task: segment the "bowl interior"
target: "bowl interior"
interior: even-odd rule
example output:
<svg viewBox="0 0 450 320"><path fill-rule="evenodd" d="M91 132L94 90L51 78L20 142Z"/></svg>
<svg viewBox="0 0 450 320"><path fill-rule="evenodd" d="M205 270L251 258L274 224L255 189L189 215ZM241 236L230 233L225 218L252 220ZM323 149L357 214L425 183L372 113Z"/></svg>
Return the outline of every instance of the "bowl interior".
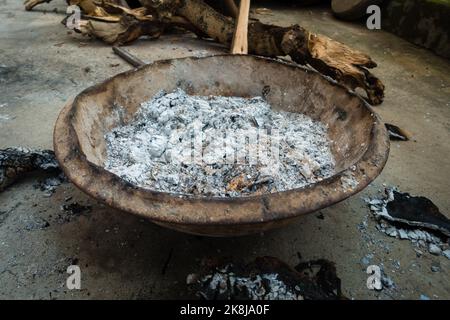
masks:
<svg viewBox="0 0 450 320"><path fill-rule="evenodd" d="M337 172L342 171L358 161L368 148L374 123L374 116L359 98L349 93L341 87L331 83L317 73L271 60L249 56L235 56L225 55L198 59L192 58L158 62L134 72L122 74L100 85L87 89L75 99L71 121L81 149L86 156L87 160L99 166L103 166L106 153L104 135L113 128L127 123L132 120L141 103L150 99L162 89L170 92L178 87L193 95L214 95L247 97L264 96L275 109L304 114L327 125L329 137L332 141L331 147L336 163Z"/></svg>

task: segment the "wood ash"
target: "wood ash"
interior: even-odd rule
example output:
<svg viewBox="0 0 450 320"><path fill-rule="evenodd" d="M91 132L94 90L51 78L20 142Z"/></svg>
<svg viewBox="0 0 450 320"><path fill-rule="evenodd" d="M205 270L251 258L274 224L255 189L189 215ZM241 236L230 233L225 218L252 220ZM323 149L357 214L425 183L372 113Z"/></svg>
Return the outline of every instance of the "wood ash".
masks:
<svg viewBox="0 0 450 320"><path fill-rule="evenodd" d="M199 280L199 282L208 286L207 290L216 293L220 296L226 296L227 299L238 296L242 299L251 300L303 300L303 297L300 293L300 289L289 288L284 282L279 279L279 275L275 273L256 274L251 276L239 276L228 270L232 268L232 266L228 264L225 268L219 269L213 274L206 275ZM203 297L207 298L206 293Z"/></svg>
<svg viewBox="0 0 450 320"><path fill-rule="evenodd" d="M241 261L234 261L230 258L222 257L204 258L196 272L188 275L186 280L189 290L202 299L211 300L326 300L347 299L342 293L341 281L336 272L335 264L328 260L322 259L306 261L301 261L294 268L276 257L264 256L259 257L248 263Z"/></svg>
<svg viewBox="0 0 450 320"><path fill-rule="evenodd" d="M440 212L437 206L430 200L424 197L412 196L407 193L403 193L394 187L385 188L385 194L382 198L365 199L370 209L372 214L378 221L377 230L391 237L403 240L409 240L414 245L416 253L420 257L423 253L424 249L430 253L437 256L442 255L450 260L450 220Z"/></svg>
<svg viewBox="0 0 450 320"><path fill-rule="evenodd" d="M216 96L191 96L179 88L170 93L162 91L150 100L142 103L133 120L126 125L115 128L105 135L106 145L106 155L105 168L125 180L137 186L158 191L186 195L233 197L283 191L303 187L322 180L333 175L335 165L325 125L301 114L272 110L271 106L261 97L248 98Z"/></svg>

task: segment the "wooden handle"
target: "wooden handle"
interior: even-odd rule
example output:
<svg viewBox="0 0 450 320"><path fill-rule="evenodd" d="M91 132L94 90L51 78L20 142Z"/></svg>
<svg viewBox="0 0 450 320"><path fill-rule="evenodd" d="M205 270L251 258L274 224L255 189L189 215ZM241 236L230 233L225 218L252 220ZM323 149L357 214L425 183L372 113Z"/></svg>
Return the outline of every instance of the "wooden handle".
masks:
<svg viewBox="0 0 450 320"><path fill-rule="evenodd" d="M250 5L250 0L240 0L239 13L235 27L235 31L231 47L231 54L248 54L248 38L247 40L248 32L248 25Z"/></svg>

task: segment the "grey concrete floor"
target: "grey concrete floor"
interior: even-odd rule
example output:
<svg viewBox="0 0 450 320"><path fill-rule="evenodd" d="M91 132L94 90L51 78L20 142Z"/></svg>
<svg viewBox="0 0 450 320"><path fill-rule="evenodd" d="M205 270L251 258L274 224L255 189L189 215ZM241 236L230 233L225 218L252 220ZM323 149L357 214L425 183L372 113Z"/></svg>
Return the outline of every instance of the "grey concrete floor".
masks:
<svg viewBox="0 0 450 320"><path fill-rule="evenodd" d="M378 194L385 185L396 185L403 191L428 197L446 214L450 215L450 143L450 62L383 31L370 31L359 25L337 21L324 9L301 9L275 8L272 15L261 15L259 19L284 25L298 23L307 28L327 35L370 54L379 65L374 71L386 84L386 100L376 110L385 121L404 127L414 134L414 141L392 143L389 161L381 176L361 193L343 202L303 218L288 227L258 235L227 239L201 238L164 229L131 215L108 208L86 196L69 183L61 185L52 197L47 197L33 186L41 176L32 175L0 193L0 298L114 298L191 298L185 284L186 275L197 270L200 259L209 256L229 256L248 261L260 255L273 255L295 266L299 252L305 260L323 258L334 261L346 296L357 299L418 299L422 293L433 299L450 299L450 260L427 253L418 258L410 242L387 237L375 229L376 222L368 217L368 229L363 233L357 228L370 212L361 197ZM32 12L23 11L21 1L0 0L0 148L17 145L40 148L52 148L52 129L57 116L65 102L85 88L131 67L114 55L108 45L69 33L60 23L65 8L64 1L55 1ZM222 51L219 46L182 35L167 35L156 41L140 40L127 48L132 52L148 62L158 59L207 54ZM383 264L387 274L395 282L396 288L377 292L366 289L366 267L360 260L369 253L374 254L373 264ZM67 265L78 263L82 272L82 290L68 291L65 286ZM92 206L91 212L69 219L62 219L61 204L76 202ZM431 272L432 263L441 265L441 272ZM161 271L171 252L165 274ZM317 219L321 212L325 219ZM60 12L49 12L56 7ZM48 226L41 223L48 220Z"/></svg>

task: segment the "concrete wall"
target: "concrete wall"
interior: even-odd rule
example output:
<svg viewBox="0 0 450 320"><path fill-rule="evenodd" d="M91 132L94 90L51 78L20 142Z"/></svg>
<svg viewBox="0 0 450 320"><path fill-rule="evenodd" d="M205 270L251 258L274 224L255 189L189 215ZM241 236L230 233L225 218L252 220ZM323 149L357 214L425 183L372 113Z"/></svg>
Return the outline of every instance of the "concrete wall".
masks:
<svg viewBox="0 0 450 320"><path fill-rule="evenodd" d="M382 14L382 28L418 45L425 47L446 58L450 58L450 0L389 0L384 6Z"/></svg>

